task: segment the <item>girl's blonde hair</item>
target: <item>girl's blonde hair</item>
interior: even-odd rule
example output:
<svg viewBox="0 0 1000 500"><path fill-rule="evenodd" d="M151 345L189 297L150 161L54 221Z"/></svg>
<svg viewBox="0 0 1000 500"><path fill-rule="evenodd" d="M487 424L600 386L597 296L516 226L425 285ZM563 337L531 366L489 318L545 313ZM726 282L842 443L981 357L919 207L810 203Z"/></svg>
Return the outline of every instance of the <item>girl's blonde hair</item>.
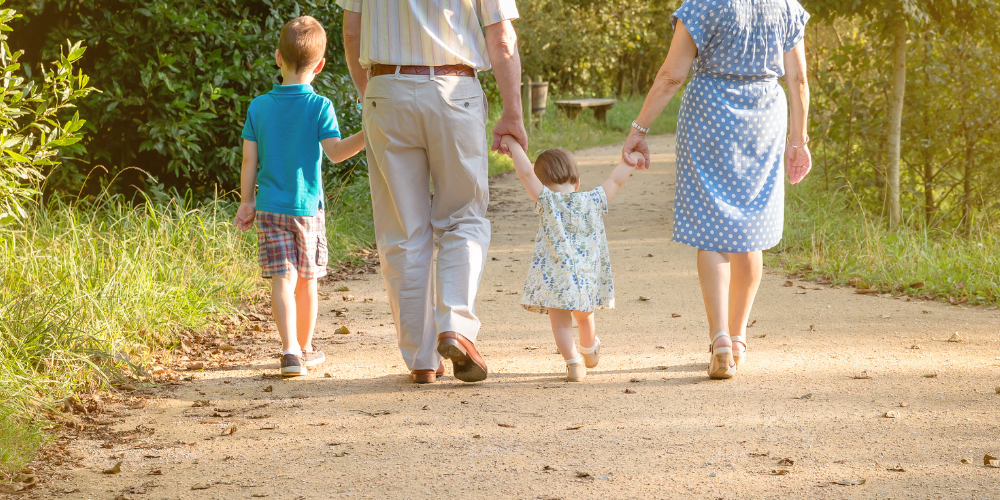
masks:
<svg viewBox="0 0 1000 500"><path fill-rule="evenodd" d="M537 177L544 185L575 184L579 181L579 173L576 161L572 154L568 151L561 148L555 148L541 152L538 156L534 164L534 171Z"/></svg>

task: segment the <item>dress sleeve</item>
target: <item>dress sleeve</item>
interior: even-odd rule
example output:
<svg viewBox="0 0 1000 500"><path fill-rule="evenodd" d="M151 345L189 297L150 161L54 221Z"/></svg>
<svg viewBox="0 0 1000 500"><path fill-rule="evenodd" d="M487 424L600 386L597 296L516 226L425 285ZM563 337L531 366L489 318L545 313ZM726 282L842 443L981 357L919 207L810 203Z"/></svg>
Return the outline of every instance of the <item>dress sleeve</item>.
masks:
<svg viewBox="0 0 1000 500"><path fill-rule="evenodd" d="M703 54L708 43L715 30L716 18L715 13L710 11L706 0L685 0L681 6L671 15L671 25L675 31L678 20L682 21L697 47L699 55Z"/></svg>
<svg viewBox="0 0 1000 500"><path fill-rule="evenodd" d="M787 21L785 42L783 48L785 52L791 51L803 39L805 32L805 26L811 15L795 0L788 0L788 21Z"/></svg>
<svg viewBox="0 0 1000 500"><path fill-rule="evenodd" d="M479 0L481 16L481 23L483 27L498 23L507 20L516 19L520 17L514 0Z"/></svg>
<svg viewBox="0 0 1000 500"><path fill-rule="evenodd" d="M552 200L552 191L547 188L548 187L543 186L535 205L535 214L542 215L551 210Z"/></svg>
<svg viewBox="0 0 1000 500"><path fill-rule="evenodd" d="M325 104L320 113L317 130L317 137L319 141L332 137L341 137L339 126L335 111L332 102L326 99Z"/></svg>
<svg viewBox="0 0 1000 500"><path fill-rule="evenodd" d="M608 214L608 202L606 192L602 186L599 186L590 192L590 198L595 207L604 215Z"/></svg>
<svg viewBox="0 0 1000 500"><path fill-rule="evenodd" d="M335 4L343 8L345 11L362 12L363 0L335 0Z"/></svg>

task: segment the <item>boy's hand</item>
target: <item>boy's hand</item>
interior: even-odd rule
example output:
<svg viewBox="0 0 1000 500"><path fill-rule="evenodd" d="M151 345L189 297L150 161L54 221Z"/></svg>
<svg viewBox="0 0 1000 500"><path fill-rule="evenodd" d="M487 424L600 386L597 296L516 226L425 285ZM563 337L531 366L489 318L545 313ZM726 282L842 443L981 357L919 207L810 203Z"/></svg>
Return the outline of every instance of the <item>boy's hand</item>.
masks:
<svg viewBox="0 0 1000 500"><path fill-rule="evenodd" d="M236 228L242 231L245 231L252 227L255 219L255 203L242 202L238 209L233 223Z"/></svg>

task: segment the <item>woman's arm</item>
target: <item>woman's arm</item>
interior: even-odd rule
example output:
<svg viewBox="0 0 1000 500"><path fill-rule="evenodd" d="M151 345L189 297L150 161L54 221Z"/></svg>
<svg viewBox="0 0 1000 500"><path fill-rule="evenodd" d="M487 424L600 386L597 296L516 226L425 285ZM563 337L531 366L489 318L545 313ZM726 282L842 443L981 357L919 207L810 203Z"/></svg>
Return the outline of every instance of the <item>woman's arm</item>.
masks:
<svg viewBox="0 0 1000 500"><path fill-rule="evenodd" d="M534 173L533 166L517 139L510 135L503 135L500 142L501 152L506 149L512 157L515 170L525 189L533 201L537 201L543 187L541 182Z"/></svg>
<svg viewBox="0 0 1000 500"><path fill-rule="evenodd" d="M677 20L676 26L667 57L658 72L651 88L647 95L636 122L639 126L648 129L664 109L684 83L697 54L697 46L681 20ZM648 145L645 138L646 134L632 127L623 149L623 159L631 165L641 168L648 168L650 162ZM630 158L632 152L641 153L641 157L634 164Z"/></svg>
<svg viewBox="0 0 1000 500"><path fill-rule="evenodd" d="M784 54L785 79L789 101L788 143L786 145L786 168L792 184L800 182L808 173L811 167L811 157L807 144L808 137L807 130L809 101L810 97L807 76L804 42L800 42L791 50Z"/></svg>
<svg viewBox="0 0 1000 500"><path fill-rule="evenodd" d="M341 162L355 155L365 148L364 136L362 132L358 132L342 140L336 137L332 137L322 140L321 144L327 157L335 163Z"/></svg>
<svg viewBox="0 0 1000 500"><path fill-rule="evenodd" d="M604 189L606 197L609 202L615 195L620 187L622 187L635 168L627 163L623 161L614 169L609 177L601 186ZM630 160L635 161L641 160L642 156L640 152L632 152Z"/></svg>

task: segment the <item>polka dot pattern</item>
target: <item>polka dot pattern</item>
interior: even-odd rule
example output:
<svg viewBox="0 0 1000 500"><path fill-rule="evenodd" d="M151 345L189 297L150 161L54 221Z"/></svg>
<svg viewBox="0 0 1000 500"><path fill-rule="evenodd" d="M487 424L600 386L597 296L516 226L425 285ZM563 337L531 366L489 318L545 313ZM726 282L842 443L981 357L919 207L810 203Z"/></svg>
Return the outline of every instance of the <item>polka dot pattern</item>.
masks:
<svg viewBox="0 0 1000 500"><path fill-rule="evenodd" d="M673 240L702 249L724 252L747 252L771 248L780 241L783 227L783 160L787 121L787 98L777 79L784 74L783 55L800 41L808 15L795 0L686 0L671 20L681 19L698 45L699 53L694 65L695 72L683 95L677 129L677 178Z"/></svg>

